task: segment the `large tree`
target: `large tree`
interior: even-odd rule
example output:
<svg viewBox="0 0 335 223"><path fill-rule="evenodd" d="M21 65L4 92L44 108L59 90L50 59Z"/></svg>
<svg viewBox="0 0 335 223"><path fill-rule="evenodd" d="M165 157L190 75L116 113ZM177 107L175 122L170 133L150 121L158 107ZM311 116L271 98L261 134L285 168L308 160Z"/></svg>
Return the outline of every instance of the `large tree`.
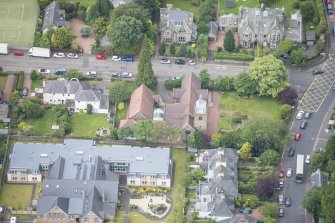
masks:
<svg viewBox="0 0 335 223"><path fill-rule="evenodd" d="M132 91L134 90L136 86L134 84L127 82L123 80L117 80L119 81L115 81L111 82L109 90L110 99L116 102L117 103L122 102L126 102L130 99Z"/></svg>
<svg viewBox="0 0 335 223"><path fill-rule="evenodd" d="M87 19L90 21L95 19L99 17L103 17L106 19L108 19L113 8L113 6L110 0L95 0L93 4L88 8Z"/></svg>
<svg viewBox="0 0 335 223"><path fill-rule="evenodd" d="M271 202L266 202L266 204L265 202L261 208L261 211L265 217L273 218L277 218L279 210L278 204Z"/></svg>
<svg viewBox="0 0 335 223"><path fill-rule="evenodd" d="M298 95L296 90L292 87L289 87L287 88L281 92L280 92L278 96L279 96L279 100L282 104L286 104L293 105L295 104L295 100L297 99Z"/></svg>
<svg viewBox="0 0 335 223"><path fill-rule="evenodd" d="M152 66L149 49L150 51L150 45L149 41L146 37L143 42L142 49L140 55L138 66L138 72L136 76L136 83L139 85L144 84L148 87L153 90L156 88L157 82Z"/></svg>
<svg viewBox="0 0 335 223"><path fill-rule="evenodd" d="M194 131L190 133L187 139L188 145L190 146L198 149L202 148L202 147L204 143L204 141L202 133L197 131Z"/></svg>
<svg viewBox="0 0 335 223"><path fill-rule="evenodd" d="M110 24L107 32L114 52L116 53L125 55L130 54L132 55L138 53L144 36L143 31L143 26L142 22L138 20L133 17L127 16L122 16L117 18L115 22Z"/></svg>
<svg viewBox="0 0 335 223"><path fill-rule="evenodd" d="M234 51L235 47L234 33L233 32L230 28L225 34L224 41L224 49L229 52L230 52Z"/></svg>
<svg viewBox="0 0 335 223"><path fill-rule="evenodd" d="M150 17L152 21L157 22L159 21L160 11L160 2L157 0L137 0L134 2L141 6L145 9L147 9L149 13Z"/></svg>
<svg viewBox="0 0 335 223"><path fill-rule="evenodd" d="M249 77L248 73L244 72L238 74L234 80L234 86L237 92L243 96L248 96L256 95L257 93L257 82L253 80Z"/></svg>
<svg viewBox="0 0 335 223"><path fill-rule="evenodd" d="M259 94L260 95L276 97L278 96L278 94L289 86L288 77L288 72L283 62L275 57L271 54L262 57L258 57L249 65L249 74L250 78L258 83L257 88L256 88Z"/></svg>
<svg viewBox="0 0 335 223"><path fill-rule="evenodd" d="M300 2L300 11L302 16L303 22L305 22L312 21L314 17L314 13L315 11L313 10L315 5L316 4L312 1L303 1L305 2Z"/></svg>
<svg viewBox="0 0 335 223"><path fill-rule="evenodd" d="M322 190L321 195L321 203L322 211L324 215L324 222L327 223L333 223L335 218L335 211L334 213L335 207L335 182L332 182Z"/></svg>
<svg viewBox="0 0 335 223"><path fill-rule="evenodd" d="M299 50L294 50L292 51L290 56L289 59L290 62L297 65L302 65L306 62L308 58L304 51L301 49L297 49Z"/></svg>
<svg viewBox="0 0 335 223"><path fill-rule="evenodd" d="M201 3L200 7L199 12L200 10L199 22L203 22L206 24L211 21L215 21L216 17L216 1L214 0L205 0Z"/></svg>
<svg viewBox="0 0 335 223"><path fill-rule="evenodd" d="M40 104L33 102L30 100L24 100L20 106L21 111L26 114L26 115L28 118L32 118L43 117L44 113L44 109L40 106Z"/></svg>
<svg viewBox="0 0 335 223"><path fill-rule="evenodd" d="M141 141L148 142L152 140L152 134L153 122L150 120L142 120L134 124L133 129L134 136L135 136L137 140Z"/></svg>
<svg viewBox="0 0 335 223"><path fill-rule="evenodd" d="M284 40L280 41L278 45L277 46L275 51L278 56L281 56L286 54L290 54L293 49L294 49L294 42L291 40L285 39L287 40Z"/></svg>
<svg viewBox="0 0 335 223"><path fill-rule="evenodd" d="M209 75L208 70L201 70L199 74L199 77L201 81L201 87L206 89L210 87L211 83L210 74Z"/></svg>
<svg viewBox="0 0 335 223"><path fill-rule="evenodd" d="M320 189L316 187L312 187L310 190L305 193L303 200L303 206L308 212L313 214L315 217L319 217L321 213L321 200L320 202L321 193Z"/></svg>
<svg viewBox="0 0 335 223"><path fill-rule="evenodd" d="M272 178L260 178L257 180L256 189L256 193L257 197L263 200L266 200L272 197L274 193L274 189L276 188L278 184L276 179Z"/></svg>
<svg viewBox="0 0 335 223"><path fill-rule="evenodd" d="M53 34L51 40L53 46L59 48L70 48L73 40L75 39L75 37L70 30L64 27L63 27L56 29Z"/></svg>
<svg viewBox="0 0 335 223"><path fill-rule="evenodd" d="M258 161L261 165L274 166L278 161L280 157L278 153L278 152L275 151L271 149L268 149L264 151L259 158Z"/></svg>
<svg viewBox="0 0 335 223"><path fill-rule="evenodd" d="M95 19L90 23L94 34L99 45L100 45L100 42L105 35L106 35L107 29L106 23L107 23L106 19L103 17L99 17Z"/></svg>

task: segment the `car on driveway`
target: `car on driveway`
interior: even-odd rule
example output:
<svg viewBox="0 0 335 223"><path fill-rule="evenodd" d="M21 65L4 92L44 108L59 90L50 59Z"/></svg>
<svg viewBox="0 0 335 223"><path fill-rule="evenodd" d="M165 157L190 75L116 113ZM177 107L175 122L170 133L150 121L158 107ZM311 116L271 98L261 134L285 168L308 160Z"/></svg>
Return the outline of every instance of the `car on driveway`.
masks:
<svg viewBox="0 0 335 223"><path fill-rule="evenodd" d="M175 62L175 64L181 65L185 65L185 61L181 59L176 59Z"/></svg>
<svg viewBox="0 0 335 223"><path fill-rule="evenodd" d="M42 74L50 74L51 71L50 70L45 68L40 68L42 69L38 69L38 72Z"/></svg>
<svg viewBox="0 0 335 223"><path fill-rule="evenodd" d="M117 56L112 56L112 61L121 61L121 57Z"/></svg>
<svg viewBox="0 0 335 223"><path fill-rule="evenodd" d="M286 196L285 199L285 205L286 207L290 207L291 205L291 197L290 196Z"/></svg>
<svg viewBox="0 0 335 223"><path fill-rule="evenodd" d="M74 53L71 53L67 54L67 57L71 59L78 59L79 58L78 54Z"/></svg>
<svg viewBox="0 0 335 223"><path fill-rule="evenodd" d="M290 168L287 169L287 174L286 175L287 177L291 177L292 175L292 169Z"/></svg>
<svg viewBox="0 0 335 223"><path fill-rule="evenodd" d="M24 52L21 50L14 50L14 56L24 56Z"/></svg>
<svg viewBox="0 0 335 223"><path fill-rule="evenodd" d="M289 157L293 157L295 153L295 149L294 148L290 148L288 153Z"/></svg>
<svg viewBox="0 0 335 223"><path fill-rule="evenodd" d="M300 124L300 129L305 129L307 125L307 121L303 120L302 120Z"/></svg>
<svg viewBox="0 0 335 223"><path fill-rule="evenodd" d="M56 53L54 53L53 56L55 58L65 58L65 54L60 52Z"/></svg>
<svg viewBox="0 0 335 223"><path fill-rule="evenodd" d="M300 120L303 116L304 115L304 111L299 111L296 116L296 119Z"/></svg>
<svg viewBox="0 0 335 223"><path fill-rule="evenodd" d="M127 62L134 62L134 57L130 56L124 56L123 58L122 56L122 61Z"/></svg>
<svg viewBox="0 0 335 223"><path fill-rule="evenodd" d="M100 54L96 54L96 59L99 60L107 60L107 56Z"/></svg>
<svg viewBox="0 0 335 223"><path fill-rule="evenodd" d="M306 155L305 162L306 164L310 164L310 155Z"/></svg>
<svg viewBox="0 0 335 223"><path fill-rule="evenodd" d="M250 207L242 207L239 209L240 213L248 213L248 214L252 213L252 208Z"/></svg>
<svg viewBox="0 0 335 223"><path fill-rule="evenodd" d="M324 71L319 68L313 70L313 75L316 75L324 73Z"/></svg>
<svg viewBox="0 0 335 223"><path fill-rule="evenodd" d="M161 60L161 64L170 64L170 60L166 58L162 58Z"/></svg>
<svg viewBox="0 0 335 223"><path fill-rule="evenodd" d="M295 141L299 141L301 138L301 133L300 132L296 132L294 135L294 139Z"/></svg>
<svg viewBox="0 0 335 223"><path fill-rule="evenodd" d="M305 120L306 119L309 119L311 117L311 113L310 112L306 112L304 115Z"/></svg>

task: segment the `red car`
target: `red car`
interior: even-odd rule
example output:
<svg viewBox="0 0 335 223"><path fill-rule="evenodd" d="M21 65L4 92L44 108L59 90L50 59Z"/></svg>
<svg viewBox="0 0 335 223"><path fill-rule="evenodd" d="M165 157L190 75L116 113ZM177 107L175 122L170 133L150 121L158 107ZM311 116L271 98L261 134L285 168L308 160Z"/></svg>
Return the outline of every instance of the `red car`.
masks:
<svg viewBox="0 0 335 223"><path fill-rule="evenodd" d="M295 141L299 141L301 138L301 133L300 132L296 132L294 135L294 139Z"/></svg>
<svg viewBox="0 0 335 223"><path fill-rule="evenodd" d="M24 52L21 50L14 50L14 55L17 56L24 56Z"/></svg>
<svg viewBox="0 0 335 223"><path fill-rule="evenodd" d="M279 174L278 177L280 178L284 178L285 174L285 169L284 168L280 168L279 170Z"/></svg>
<svg viewBox="0 0 335 223"><path fill-rule="evenodd" d="M107 60L107 56L100 54L96 54L96 59L99 60Z"/></svg>

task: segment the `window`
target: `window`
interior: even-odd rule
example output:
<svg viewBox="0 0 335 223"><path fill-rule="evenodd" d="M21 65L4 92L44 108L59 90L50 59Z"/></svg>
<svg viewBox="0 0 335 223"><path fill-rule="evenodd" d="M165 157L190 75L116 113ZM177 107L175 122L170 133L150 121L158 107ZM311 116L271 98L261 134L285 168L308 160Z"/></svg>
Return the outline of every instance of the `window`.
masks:
<svg viewBox="0 0 335 223"><path fill-rule="evenodd" d="M135 184L135 180L131 180L130 183L131 184Z"/></svg>
<svg viewBox="0 0 335 223"><path fill-rule="evenodd" d="M162 181L162 186L166 186L166 182L164 181Z"/></svg>
<svg viewBox="0 0 335 223"><path fill-rule="evenodd" d="M142 184L145 185L147 184L147 181L142 181Z"/></svg>
<svg viewBox="0 0 335 223"><path fill-rule="evenodd" d="M154 186L155 186L155 182L151 182L151 185Z"/></svg>
<svg viewBox="0 0 335 223"><path fill-rule="evenodd" d="M201 115L198 119L198 120L202 120L203 117Z"/></svg>
<svg viewBox="0 0 335 223"><path fill-rule="evenodd" d="M186 40L185 37L178 37L178 42L181 43L185 43Z"/></svg>
<svg viewBox="0 0 335 223"><path fill-rule="evenodd" d="M172 43L172 38L170 37L166 37L165 39L165 43Z"/></svg>
<svg viewBox="0 0 335 223"><path fill-rule="evenodd" d="M12 180L17 180L17 177L12 177Z"/></svg>
<svg viewBox="0 0 335 223"><path fill-rule="evenodd" d="M175 22L175 25L179 26L183 23L180 22Z"/></svg>
<svg viewBox="0 0 335 223"><path fill-rule="evenodd" d="M21 177L21 180L25 180L25 177Z"/></svg>

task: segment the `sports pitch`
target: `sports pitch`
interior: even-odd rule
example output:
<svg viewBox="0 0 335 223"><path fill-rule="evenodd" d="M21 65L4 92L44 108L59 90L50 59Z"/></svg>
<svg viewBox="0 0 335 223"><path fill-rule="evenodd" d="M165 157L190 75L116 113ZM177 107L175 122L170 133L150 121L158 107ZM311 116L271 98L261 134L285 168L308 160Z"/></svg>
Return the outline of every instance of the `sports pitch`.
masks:
<svg viewBox="0 0 335 223"><path fill-rule="evenodd" d="M0 43L8 43L11 48L22 48L22 49L31 47L33 45L35 28L36 28L38 12L38 5L36 0L0 0Z"/></svg>

